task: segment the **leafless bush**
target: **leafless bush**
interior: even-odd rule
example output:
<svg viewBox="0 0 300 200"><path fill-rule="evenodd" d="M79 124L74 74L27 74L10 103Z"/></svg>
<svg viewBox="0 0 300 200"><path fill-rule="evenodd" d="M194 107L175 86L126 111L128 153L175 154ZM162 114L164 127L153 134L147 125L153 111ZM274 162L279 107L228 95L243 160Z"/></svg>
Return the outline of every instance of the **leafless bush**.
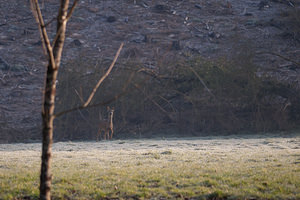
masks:
<svg viewBox="0 0 300 200"><path fill-rule="evenodd" d="M115 108L115 115L114 122L116 137L131 137L152 136L156 134L175 134L183 136L213 132L217 133L251 131L290 130L295 127L300 118L293 110L299 110L299 95L293 87L268 78L257 76L257 66L252 63L252 52L241 51L230 58L221 58L217 60L208 60L198 56L191 57L179 60L171 59L158 59L156 68L142 73L135 74L125 95L112 103ZM103 66L107 66L110 61L105 59L89 61L80 58L67 63L68 67L62 67L58 88L57 111L73 107L81 103L81 99L85 99L89 92L83 89L92 87L104 71ZM71 113L57 119L58 139L93 139L97 129L97 124L101 118L105 118L106 108L98 107L79 113ZM116 70L112 72L111 77L104 82L102 88L95 96L95 102L104 101L121 92L126 81L132 76L132 72L140 69L141 63L132 61L128 62L124 61L116 65ZM63 69L70 69L67 74Z"/></svg>

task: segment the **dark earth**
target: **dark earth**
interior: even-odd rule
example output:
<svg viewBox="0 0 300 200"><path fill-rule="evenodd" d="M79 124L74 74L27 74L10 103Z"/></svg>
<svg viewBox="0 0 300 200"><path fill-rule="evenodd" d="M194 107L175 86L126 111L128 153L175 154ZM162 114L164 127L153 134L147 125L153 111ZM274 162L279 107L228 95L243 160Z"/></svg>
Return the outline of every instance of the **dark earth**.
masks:
<svg viewBox="0 0 300 200"><path fill-rule="evenodd" d="M80 2L68 24L66 41L63 56L62 67L68 60L82 57L86 59L105 58L112 59L121 43L126 42L119 60L135 60L141 63L144 67L153 68L157 65L158 58L171 59L197 54L209 58L229 57L244 51L250 50L254 52L254 62L260 67L262 72L279 80L295 85L300 89L300 0L294 0L187 0L167 0L163 1L153 0L86 0ZM29 1L9 0L11 1L0 1L0 124L0 142L6 142L28 140L39 138L41 127L41 107L43 87L47 59L44 53L37 24L32 14ZM45 0L40 3L46 23L50 21L56 16L59 4L56 0ZM54 22L47 26L50 37L54 38L55 24ZM87 69L86 73L93 73L92 69ZM28 132L35 137L28 138Z"/></svg>

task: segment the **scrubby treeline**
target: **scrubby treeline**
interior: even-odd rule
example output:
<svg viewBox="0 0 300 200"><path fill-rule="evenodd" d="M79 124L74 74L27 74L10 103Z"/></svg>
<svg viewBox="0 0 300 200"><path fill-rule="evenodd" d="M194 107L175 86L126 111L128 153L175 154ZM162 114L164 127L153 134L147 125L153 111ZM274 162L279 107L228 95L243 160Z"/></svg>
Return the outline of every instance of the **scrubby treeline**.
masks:
<svg viewBox="0 0 300 200"><path fill-rule="evenodd" d="M282 130L290 130L296 128L300 121L300 95L298 86L280 81L257 67L252 61L254 56L251 52L246 50L231 57L215 59L206 59L200 56L194 56L186 54L178 58L166 55L160 57L154 66L141 67L145 65L136 61L121 60L97 94L94 103L105 102L119 95L116 101L111 102L110 105L115 107L114 124L116 138L160 136L183 136L248 132L260 132ZM82 57L67 63L61 70L60 79L58 86L57 111L67 110L80 104L83 99L89 94L96 82L109 64L110 60L101 59L96 61L86 60ZM100 106L67 114L55 120L55 138L59 140L80 139L95 139L99 120L107 118L106 107Z"/></svg>

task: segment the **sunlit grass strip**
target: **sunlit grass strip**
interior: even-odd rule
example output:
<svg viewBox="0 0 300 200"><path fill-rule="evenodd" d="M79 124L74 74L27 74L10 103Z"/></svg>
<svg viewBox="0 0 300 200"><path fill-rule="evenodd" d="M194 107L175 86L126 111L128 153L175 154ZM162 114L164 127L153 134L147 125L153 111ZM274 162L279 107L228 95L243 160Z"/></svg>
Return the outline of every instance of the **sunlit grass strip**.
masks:
<svg viewBox="0 0 300 200"><path fill-rule="evenodd" d="M172 147L131 149L130 145L118 150L101 148L95 148L88 151L77 149L77 143L72 143L73 151L55 151L53 165L53 199L102 199L107 198L130 199L139 199L162 198L173 199L177 198L212 199L300 199L300 153L299 149L274 148L274 144L279 145L279 141L270 140L261 144L254 148L238 148L234 146L226 148L220 144L211 142L202 148L182 148ZM21 151L1 152L0 160L0 199L26 198L38 199L38 192L40 159L40 153L36 151L27 152ZM111 143L98 143L97 145L108 145Z"/></svg>

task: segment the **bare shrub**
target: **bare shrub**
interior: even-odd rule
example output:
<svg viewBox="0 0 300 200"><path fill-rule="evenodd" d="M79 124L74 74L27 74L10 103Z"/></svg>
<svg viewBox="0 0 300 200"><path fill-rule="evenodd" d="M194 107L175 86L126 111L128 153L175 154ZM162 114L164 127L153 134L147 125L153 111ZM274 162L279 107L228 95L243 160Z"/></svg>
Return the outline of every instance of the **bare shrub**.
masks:
<svg viewBox="0 0 300 200"><path fill-rule="evenodd" d="M209 60L199 56L177 59L158 58L157 66L153 69L148 68L142 73L132 75L134 71L141 70L142 63L132 61L123 61L116 66L117 70L113 71L111 77L104 82L102 88L95 96L95 101L105 101L121 91L127 80L133 77L126 94L111 105L115 107L114 124L116 138L149 136L153 136L157 134L170 135L176 134L181 136L196 135L210 132L221 133L248 131L288 130L295 127L300 118L294 110L299 109L299 98L296 88L262 76L257 75L258 67L252 62L253 54L249 51L243 51L239 45L240 52L231 57L214 60ZM76 59L66 64L71 66L61 69L61 79L58 84L59 90L57 102L57 109L65 109L81 103L81 98L85 99L88 92L82 89L94 85L100 75L104 73L103 66L107 66L109 59L93 60ZM105 113L105 109L97 108L87 110L83 112L65 115L57 123L58 134L60 139L92 139L97 129L97 123ZM64 69L72 70L65 73ZM59 102L69 102L63 105Z"/></svg>

